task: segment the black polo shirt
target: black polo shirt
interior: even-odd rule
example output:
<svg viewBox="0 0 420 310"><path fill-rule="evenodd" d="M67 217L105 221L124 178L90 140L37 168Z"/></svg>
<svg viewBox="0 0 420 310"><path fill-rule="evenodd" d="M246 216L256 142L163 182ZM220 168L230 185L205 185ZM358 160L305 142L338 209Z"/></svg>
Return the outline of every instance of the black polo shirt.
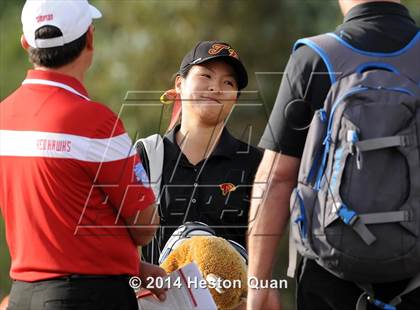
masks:
<svg viewBox="0 0 420 310"><path fill-rule="evenodd" d="M318 54L308 47L303 45L292 54L287 65L270 118L269 123L259 144L263 148L300 158L302 155L308 129L302 129L308 126L312 118L314 111L321 108L331 85L329 76L324 72L328 72L324 63ZM371 52L393 52L401 49L407 45L419 30L414 21L410 16L408 10L401 4L386 2L371 2L358 5L352 8L345 17L343 23L337 27L335 33L354 47ZM306 103L288 104L297 99L304 99ZM311 72L320 72L316 74L311 77Z"/></svg>
<svg viewBox="0 0 420 310"><path fill-rule="evenodd" d="M161 227L154 242L154 246L150 245L143 253L145 260L157 263L159 252L177 227L188 221L199 221L205 223L213 228L218 236L233 240L244 246L246 245L246 233L248 221L248 212L250 205L251 190L255 174L262 157L262 151L234 138L225 127L219 141L211 156L195 165L191 164L182 152L175 139L175 133L181 128L178 126L164 137L164 162L161 188L162 192L160 204ZM150 251L154 247L154 254Z"/></svg>

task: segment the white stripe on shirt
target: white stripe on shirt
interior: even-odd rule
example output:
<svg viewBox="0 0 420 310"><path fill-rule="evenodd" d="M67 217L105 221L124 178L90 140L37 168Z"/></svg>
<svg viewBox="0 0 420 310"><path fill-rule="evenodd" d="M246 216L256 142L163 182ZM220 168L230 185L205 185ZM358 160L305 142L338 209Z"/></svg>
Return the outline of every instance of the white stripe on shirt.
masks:
<svg viewBox="0 0 420 310"><path fill-rule="evenodd" d="M76 135L35 131L26 131L0 130L0 156L37 157L75 159L90 162L106 162L124 159L132 156L136 153L131 140L127 133L115 137L103 139L94 139Z"/></svg>

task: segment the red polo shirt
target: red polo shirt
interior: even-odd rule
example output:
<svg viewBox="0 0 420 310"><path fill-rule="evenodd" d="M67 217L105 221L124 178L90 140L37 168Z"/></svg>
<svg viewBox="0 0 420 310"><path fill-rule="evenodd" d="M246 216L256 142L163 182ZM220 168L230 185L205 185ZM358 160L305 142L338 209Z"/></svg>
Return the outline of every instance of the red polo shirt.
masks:
<svg viewBox="0 0 420 310"><path fill-rule="evenodd" d="M6 224L6 236L12 260L10 275L14 280L35 281L72 274L139 274L139 258L137 248L131 239L122 219L132 216L154 202L153 192L141 183L141 164L132 146L132 142L118 117L106 106L89 100L86 90L79 81L71 77L48 71L30 70L22 86L0 104L0 205Z"/></svg>

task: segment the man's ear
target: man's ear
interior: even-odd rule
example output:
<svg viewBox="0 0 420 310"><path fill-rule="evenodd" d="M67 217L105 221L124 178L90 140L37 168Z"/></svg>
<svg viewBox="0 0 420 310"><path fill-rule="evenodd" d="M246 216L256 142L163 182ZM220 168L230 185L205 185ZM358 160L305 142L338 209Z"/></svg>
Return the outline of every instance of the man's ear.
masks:
<svg viewBox="0 0 420 310"><path fill-rule="evenodd" d="M93 40L94 26L92 25L91 24L87 32L86 43L86 48L89 50L93 50L94 48Z"/></svg>
<svg viewBox="0 0 420 310"><path fill-rule="evenodd" d="M27 51L30 47L30 46L27 41L24 35L22 33L20 40L21 45L23 49Z"/></svg>
<svg viewBox="0 0 420 310"><path fill-rule="evenodd" d="M177 93L181 93L183 78L179 75L177 75L175 79L175 89Z"/></svg>

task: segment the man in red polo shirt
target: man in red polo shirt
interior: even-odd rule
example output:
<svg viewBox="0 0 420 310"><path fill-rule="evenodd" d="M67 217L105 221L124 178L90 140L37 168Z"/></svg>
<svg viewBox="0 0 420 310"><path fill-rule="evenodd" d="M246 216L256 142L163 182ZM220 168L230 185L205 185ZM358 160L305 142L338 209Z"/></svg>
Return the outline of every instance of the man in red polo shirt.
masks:
<svg viewBox="0 0 420 310"><path fill-rule="evenodd" d="M27 0L22 12L23 35L21 41L35 69L29 71L21 86L0 104L0 207L5 220L7 241L12 259L10 275L14 281L8 309L138 309L135 295L129 284L128 277L132 275L149 276L165 276L164 271L156 266L140 263L137 245L147 245L152 238L159 223L154 204L155 198L151 190L143 181L147 180L143 167L121 122L111 110L102 104L91 101L83 84L84 76L93 60L93 19L101 17L101 13L85 0Z"/></svg>

